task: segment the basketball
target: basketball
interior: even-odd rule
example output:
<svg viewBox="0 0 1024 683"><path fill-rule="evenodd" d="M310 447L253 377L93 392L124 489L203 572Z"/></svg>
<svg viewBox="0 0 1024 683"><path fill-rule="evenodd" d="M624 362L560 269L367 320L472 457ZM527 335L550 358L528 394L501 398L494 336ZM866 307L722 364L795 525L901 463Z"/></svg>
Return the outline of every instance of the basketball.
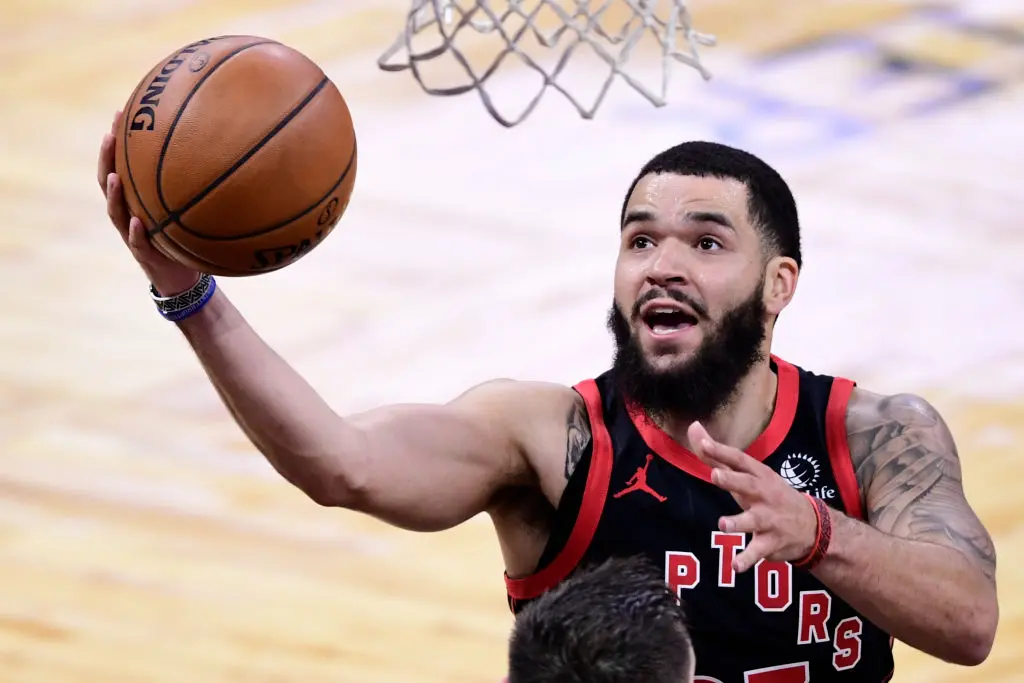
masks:
<svg viewBox="0 0 1024 683"><path fill-rule="evenodd" d="M124 108L118 128L116 166L130 211L141 219L157 249L174 260L206 273L227 276L249 276L281 269L309 253L332 231L348 206L356 176L357 148L354 126L347 103L332 81L305 55L278 42L254 36L227 36L200 40L183 47L158 63L138 84Z"/></svg>

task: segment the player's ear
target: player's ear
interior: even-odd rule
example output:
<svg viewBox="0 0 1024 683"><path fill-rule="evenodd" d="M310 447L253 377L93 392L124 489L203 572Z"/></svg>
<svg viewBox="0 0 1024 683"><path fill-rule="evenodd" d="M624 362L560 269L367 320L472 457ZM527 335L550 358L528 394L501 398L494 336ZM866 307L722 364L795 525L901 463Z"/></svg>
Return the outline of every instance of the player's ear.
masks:
<svg viewBox="0 0 1024 683"><path fill-rule="evenodd" d="M799 274L799 267L793 258L782 256L777 256L770 259L766 266L763 287L763 294L766 311L772 315L778 315L789 303L795 293Z"/></svg>

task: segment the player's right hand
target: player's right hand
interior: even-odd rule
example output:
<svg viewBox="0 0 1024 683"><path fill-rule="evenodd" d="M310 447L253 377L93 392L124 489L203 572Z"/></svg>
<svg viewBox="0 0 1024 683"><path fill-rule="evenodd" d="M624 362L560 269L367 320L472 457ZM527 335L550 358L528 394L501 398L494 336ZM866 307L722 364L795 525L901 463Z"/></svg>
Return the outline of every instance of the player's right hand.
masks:
<svg viewBox="0 0 1024 683"><path fill-rule="evenodd" d="M110 131L103 137L98 162L97 181L106 199L108 216L142 269L159 293L164 296L172 296L189 289L199 278L198 272L167 257L158 251L150 240L140 218L132 216L124 198L123 186L115 171L116 130L122 112L116 112Z"/></svg>
<svg viewBox="0 0 1024 683"><path fill-rule="evenodd" d="M815 507L806 494L799 492L768 466L741 450L715 441L698 421L690 425L687 434L695 454L712 468L711 483L730 493L743 510L740 514L719 518L719 530L726 533L753 534L751 539L733 561L734 570L739 573L749 570L762 560L788 562L796 562L808 557L820 533Z"/></svg>

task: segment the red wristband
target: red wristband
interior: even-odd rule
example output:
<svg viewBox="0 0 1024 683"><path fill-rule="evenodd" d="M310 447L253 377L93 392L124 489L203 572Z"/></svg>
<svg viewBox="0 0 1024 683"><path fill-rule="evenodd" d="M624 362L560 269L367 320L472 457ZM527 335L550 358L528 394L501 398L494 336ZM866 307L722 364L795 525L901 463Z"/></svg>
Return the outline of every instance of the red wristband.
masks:
<svg viewBox="0 0 1024 683"><path fill-rule="evenodd" d="M816 537L811 549L807 556L799 561L794 563L793 566L808 570L814 569L823 559L826 555L830 545L832 529L831 524L831 516L828 505L821 499L804 494L814 509L817 522Z"/></svg>

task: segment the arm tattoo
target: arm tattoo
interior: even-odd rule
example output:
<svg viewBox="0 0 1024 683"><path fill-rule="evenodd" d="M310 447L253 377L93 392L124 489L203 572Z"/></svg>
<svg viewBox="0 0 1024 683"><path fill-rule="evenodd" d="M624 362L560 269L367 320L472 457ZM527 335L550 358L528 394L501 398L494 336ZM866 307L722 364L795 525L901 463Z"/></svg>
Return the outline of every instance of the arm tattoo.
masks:
<svg viewBox="0 0 1024 683"><path fill-rule="evenodd" d="M988 533L964 497L961 469L956 445L945 423L935 409L920 397L904 394L886 397L866 395L858 389L850 403L847 421L849 446L858 482L862 491L869 522L880 531L904 538L951 547L961 552L990 578L994 580L996 561L995 548Z"/></svg>
<svg viewBox="0 0 1024 683"><path fill-rule="evenodd" d="M568 481L582 457L591 440L591 432L589 422L583 402L577 399L569 411L567 417L567 438L565 468L565 476Z"/></svg>

